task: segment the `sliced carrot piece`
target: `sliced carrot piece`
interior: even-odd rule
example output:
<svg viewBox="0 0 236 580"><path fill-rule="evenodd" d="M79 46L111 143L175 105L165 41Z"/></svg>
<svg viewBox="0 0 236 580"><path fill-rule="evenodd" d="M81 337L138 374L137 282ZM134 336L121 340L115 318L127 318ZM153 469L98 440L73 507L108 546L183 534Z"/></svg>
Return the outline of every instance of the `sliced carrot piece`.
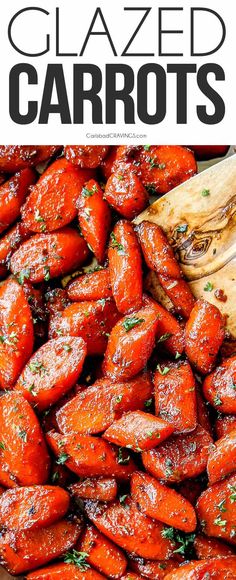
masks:
<svg viewBox="0 0 236 580"><path fill-rule="evenodd" d="M66 551L71 549L75 544L81 532L82 526L79 519L74 521L62 520L48 527L34 530L25 530L17 532L11 531L2 534L0 540L0 558L1 562L11 574L18 575L43 565L63 555Z"/></svg>
<svg viewBox="0 0 236 580"><path fill-rule="evenodd" d="M150 560L146 560L136 557L131 560L130 564L132 568L135 572L139 572L143 576L138 576L138 578L147 578L153 580L161 580L166 577L166 576L170 571L174 570L179 567L179 562L172 558L168 560L162 560L156 561Z"/></svg>
<svg viewBox="0 0 236 580"><path fill-rule="evenodd" d="M155 394L155 404L156 414L166 420L173 427L175 435L176 434L192 431L196 428L197 422L196 396L195 389L195 379L188 361L183 361L176 363L163 363L158 366L154 376Z"/></svg>
<svg viewBox="0 0 236 580"><path fill-rule="evenodd" d="M173 433L173 428L167 422L148 413L141 411L135 411L124 414L119 420L113 422L111 426L107 429L103 435L105 439L114 444L130 448L134 451L141 451L151 449L159 444Z"/></svg>
<svg viewBox="0 0 236 580"><path fill-rule="evenodd" d="M105 198L114 209L126 219L133 219L148 206L149 198L148 194L139 177L131 170L129 165L124 163L119 165L119 167L109 178L106 184L105 191Z"/></svg>
<svg viewBox="0 0 236 580"><path fill-rule="evenodd" d="M9 389L13 387L24 365L31 355L33 350L34 334L32 315L22 287L18 283L15 279L9 278L0 286L0 388L4 389Z"/></svg>
<svg viewBox="0 0 236 580"><path fill-rule="evenodd" d="M163 230L156 224L146 221L142 221L137 227L138 236L140 241L146 264L150 269L155 271L157 274L161 274L170 278L177 279L181 277L181 271L178 263L176 259L172 248L169 243Z"/></svg>
<svg viewBox="0 0 236 580"><path fill-rule="evenodd" d="M195 305L192 311L189 319L186 324L186 346L185 350L190 363L194 365L198 371L204 374L211 372L216 362L217 355L223 341L225 335L224 326L224 319L217 307L203 300L198 300Z"/></svg>
<svg viewBox="0 0 236 580"><path fill-rule="evenodd" d="M214 578L214 580L221 580L228 577L233 579L236 573L236 557L232 556L225 558L219 558L207 560L203 560L199 562L192 562L188 564L183 565L176 571L170 572L165 578L165 580L190 580L194 577L194 580L202 580L208 576L210 578Z"/></svg>
<svg viewBox="0 0 236 580"><path fill-rule="evenodd" d="M86 354L86 344L82 338L71 337L62 337L48 341L37 351L32 356L21 374L15 387L16 391L20 392L30 403L36 406L40 411L46 409L59 400L76 382L81 372Z"/></svg>
<svg viewBox="0 0 236 580"><path fill-rule="evenodd" d="M88 517L102 533L119 546L128 551L144 558L156 560L166 559L171 556L174 545L169 539L163 537L162 533L164 528L163 524L145 516L137 507L135 502L131 498L127 496L123 502L118 501L108 504L101 504L97 502L92 502L89 500L85 502L85 510Z"/></svg>
<svg viewBox="0 0 236 580"><path fill-rule="evenodd" d="M193 295L189 285L184 279L174 279L160 274L158 278L159 278L160 283L167 295L170 299L174 306L176 313L180 314L183 318L187 319L189 318L196 301Z"/></svg>
<svg viewBox="0 0 236 580"><path fill-rule="evenodd" d="M208 458L207 469L209 480L211 484L215 483L235 471L236 449L236 428L214 443L216 444L212 447Z"/></svg>
<svg viewBox="0 0 236 580"><path fill-rule="evenodd" d="M156 311L158 319L157 338L159 344L163 345L164 348L172 354L177 355L177 356L183 353L184 347L184 333L183 329L179 323L173 315L154 300L148 296L144 295L142 304L152 306Z"/></svg>
<svg viewBox="0 0 236 580"><path fill-rule="evenodd" d="M99 166L108 153L110 148L109 146L93 146L73 145L69 145L64 148L65 156L70 162L83 168L95 168Z"/></svg>
<svg viewBox="0 0 236 580"><path fill-rule="evenodd" d="M63 312L52 318L49 324L49 337L54 338L61 336L79 336L85 340L89 355L103 355L106 349L109 333L120 317L113 300L111 299L104 299L96 301L86 301L78 303L74 303L65 308Z"/></svg>
<svg viewBox="0 0 236 580"><path fill-rule="evenodd" d="M174 436L154 449L142 453L142 458L145 469L156 478L165 480L169 482L178 482L188 478L196 477L206 469L207 461L210 450L212 444L212 440L209 433L199 426L192 432L187 434Z"/></svg>
<svg viewBox="0 0 236 580"><path fill-rule="evenodd" d="M30 237L30 233L26 230L22 223L22 222L17 223L2 236L0 240L0 265L1 263L0 269L3 268L3 272L7 272L6 268L8 265L9 260L12 254L20 245L24 240Z"/></svg>
<svg viewBox="0 0 236 580"><path fill-rule="evenodd" d="M101 580L106 578L91 568L81 571L76 565L59 563L36 571L29 574L26 577L27 580L61 580L63 577L63 580Z"/></svg>
<svg viewBox="0 0 236 580"><path fill-rule="evenodd" d="M70 498L68 492L61 488L56 486L40 486L17 488L5 491L1 498L0 509L0 525L11 530L16 530L35 529L50 525L64 517L68 510Z"/></svg>
<svg viewBox="0 0 236 580"><path fill-rule="evenodd" d="M217 418L215 424L215 428L217 439L219 439L223 437L229 433L233 430L236 430L236 416L234 415L225 415Z"/></svg>
<svg viewBox="0 0 236 580"><path fill-rule="evenodd" d="M70 223L77 216L76 204L84 184L92 175L91 171L79 169L70 164L65 158L55 160L41 176L28 197L25 204L22 209L22 220L26 227L31 231L37 233L54 231Z"/></svg>
<svg viewBox="0 0 236 580"><path fill-rule="evenodd" d="M27 168L31 166L35 166L47 160L60 150L61 146L48 146L34 145L30 146L20 145L0 145L0 171L3 171L7 173L14 173L22 169Z"/></svg>
<svg viewBox="0 0 236 580"><path fill-rule="evenodd" d="M220 538L228 542L236 545L235 527L236 523L236 475L232 475L231 477L208 488L200 496L196 506L198 518L201 524L203 530L206 535L212 537Z"/></svg>
<svg viewBox="0 0 236 580"><path fill-rule="evenodd" d="M101 573L110 578L120 578L125 571L127 566L127 561L122 551L105 536L92 525L90 523L86 528L79 540L76 549L80 552L87 554L87 562Z"/></svg>
<svg viewBox="0 0 236 580"><path fill-rule="evenodd" d="M61 276L70 271L74 270L84 263L89 253L86 243L77 230L66 227L57 232L46 234L36 234L22 244L11 257L10 265L13 273L19 276L24 277L35 283L47 281L51 278Z"/></svg>
<svg viewBox="0 0 236 580"><path fill-rule="evenodd" d="M236 414L236 356L234 356L222 362L210 375L205 378L203 385L203 391L206 398L217 410L223 412L223 413Z"/></svg>
<svg viewBox="0 0 236 580"><path fill-rule="evenodd" d="M108 379L99 379L91 386L76 395L72 400L68 402L57 412L56 417L59 428L61 432L67 434L71 432L89 434L95 434L103 431L111 425L113 421L121 417L122 413L138 409L144 409L146 402L150 400L152 393L152 386L148 374L143 374L125 383L113 383Z"/></svg>
<svg viewBox="0 0 236 580"><path fill-rule="evenodd" d="M235 551L230 547L226 544L214 538L209 538L202 535L197 535L194 541L194 548L196 552L198 559L203 559L218 558L230 556L235 555Z"/></svg>
<svg viewBox="0 0 236 580"><path fill-rule="evenodd" d="M36 182L36 174L34 170L30 169L25 169L13 175L10 179L0 186L0 234L19 217L22 204L25 202L26 197L29 192L29 187Z"/></svg>
<svg viewBox="0 0 236 580"><path fill-rule="evenodd" d="M81 193L78 200L79 224L83 235L92 251L95 255L99 263L103 262L105 257L106 244L111 222L111 212L108 203L103 197L103 192L97 181L93 179L87 182Z"/></svg>
<svg viewBox="0 0 236 580"><path fill-rule="evenodd" d="M113 478L103 478L101 477L97 479L93 478L87 478L77 483L73 484L69 487L70 492L74 498L78 498L89 499L101 501L112 501L116 498L118 490L116 480Z"/></svg>
<svg viewBox="0 0 236 580"><path fill-rule="evenodd" d="M191 532L195 530L197 523L195 511L191 504L182 496L174 490L160 483L152 477L142 472L137 472L132 475L131 484L131 496L137 503L142 512L148 516L185 532Z"/></svg>
<svg viewBox="0 0 236 580"><path fill-rule="evenodd" d="M112 297L112 293L110 279L109 270L105 268L94 272L82 275L70 282L66 289L69 299L73 301L84 301L97 300Z"/></svg>
<svg viewBox="0 0 236 580"><path fill-rule="evenodd" d="M158 321L156 313L153 308L147 306L135 312L135 314L122 318L112 329L105 354L103 366L104 374L110 378L127 380L133 377L143 369L152 353L154 347L156 334L158 326Z"/></svg>
<svg viewBox="0 0 236 580"><path fill-rule="evenodd" d="M197 173L197 164L193 152L185 147L169 145L169 146L163 145L165 146L157 146L143 147L139 158L141 165L141 178L144 185L154 194L161 194L166 193L171 189L177 186Z"/></svg>
<svg viewBox="0 0 236 580"><path fill-rule="evenodd" d="M50 462L42 431L37 418L29 403L21 396L17 392L12 392L3 395L0 399L0 437L1 445L0 449L1 463L1 470L9 477L8 487L23 486L27 486L45 483L48 479ZM0 483L6 484L1 479L0 473Z"/></svg>
<svg viewBox="0 0 236 580"><path fill-rule="evenodd" d="M83 435L78 435L74 434L63 436L53 431L46 434L48 443L57 457L59 464L63 463L72 471L81 477L115 477L121 480L127 480L135 469L135 465L126 450L116 449L108 443L100 438Z"/></svg>
<svg viewBox="0 0 236 580"><path fill-rule="evenodd" d="M142 263L141 254L137 238L132 226L129 222L122 220L117 223L111 235L108 253L109 263L109 269L112 291L118 310L124 314L139 309L142 305Z"/></svg>
<svg viewBox="0 0 236 580"><path fill-rule="evenodd" d="M209 432L211 436L213 431L212 424L210 418L210 414L209 409L207 403L203 397L202 394L200 386L197 382L196 384L196 390L197 412L197 416L199 425L201 425L205 430Z"/></svg>

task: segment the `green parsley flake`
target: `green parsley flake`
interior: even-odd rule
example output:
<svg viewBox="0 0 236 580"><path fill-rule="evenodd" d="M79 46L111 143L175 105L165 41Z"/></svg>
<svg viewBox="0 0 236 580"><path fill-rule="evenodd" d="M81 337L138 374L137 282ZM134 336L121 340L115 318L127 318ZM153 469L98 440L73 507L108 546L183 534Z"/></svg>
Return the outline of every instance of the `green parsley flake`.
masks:
<svg viewBox="0 0 236 580"><path fill-rule="evenodd" d="M65 554L64 561L67 564L72 564L78 567L81 571L85 571L91 567L87 561L88 553L84 552L79 552L73 548L72 552L68 552Z"/></svg>
<svg viewBox="0 0 236 580"><path fill-rule="evenodd" d="M140 319L134 316L132 317L126 318L124 322L122 324L126 332L128 332L136 326L141 324L145 320L141 318Z"/></svg>
<svg viewBox="0 0 236 580"><path fill-rule="evenodd" d="M213 285L209 280L204 287L204 291L207 292L211 292L213 289Z"/></svg>

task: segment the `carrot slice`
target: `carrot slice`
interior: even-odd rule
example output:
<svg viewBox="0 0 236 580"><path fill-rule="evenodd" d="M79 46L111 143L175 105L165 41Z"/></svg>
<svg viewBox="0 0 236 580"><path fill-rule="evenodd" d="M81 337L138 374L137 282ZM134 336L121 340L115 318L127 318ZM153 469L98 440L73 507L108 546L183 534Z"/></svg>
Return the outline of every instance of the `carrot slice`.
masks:
<svg viewBox="0 0 236 580"><path fill-rule="evenodd" d="M73 145L69 145L64 148L65 156L70 162L83 168L95 168L99 166L104 158L106 157L109 151L110 147L108 146L97 146L99 145L93 146Z"/></svg>
<svg viewBox="0 0 236 580"><path fill-rule="evenodd" d="M14 487L18 485L28 486L26 485L42 484L47 481L49 470L49 459L43 435L37 418L27 401L17 393L14 392L3 395L0 399L0 435L1 447L0 451L1 459L1 470L8 475L9 479L8 487ZM4 486L5 483L0 481Z"/></svg>
<svg viewBox="0 0 236 580"><path fill-rule="evenodd" d="M158 274L161 274L170 278L177 279L181 277L181 271L178 263L174 255L173 250L168 241L164 232L158 225L147 221L143 221L137 227L138 236L147 266Z"/></svg>
<svg viewBox="0 0 236 580"><path fill-rule="evenodd" d="M58 316L52 317L49 324L49 337L54 338L61 336L78 336L84 339L87 345L88 355L103 355L106 349L108 340L108 336L113 326L119 320L120 316L112 299L102 299L97 301L86 301L78 303L73 303L63 310Z"/></svg>
<svg viewBox="0 0 236 580"><path fill-rule="evenodd" d="M2 284L0 291L0 388L5 388L9 389L13 387L24 365L32 354L34 338L33 322L31 312L23 290L16 280L10 278Z"/></svg>
<svg viewBox="0 0 236 580"><path fill-rule="evenodd" d="M206 398L217 410L223 412L223 413L236 414L236 355L223 361L219 367L217 367L215 371L205 378L203 385L203 391Z"/></svg>
<svg viewBox="0 0 236 580"><path fill-rule="evenodd" d="M197 523L195 511L191 504L182 496L174 490L160 483L152 477L142 472L137 472L132 475L131 484L131 496L137 503L142 512L148 516L185 532L191 532L195 530Z"/></svg>
<svg viewBox="0 0 236 580"><path fill-rule="evenodd" d="M204 374L210 373L215 364L218 352L225 336L224 325L224 319L217 307L203 300L198 300L195 305L187 322L186 327L186 346L185 350L190 363L194 365L198 371Z"/></svg>
<svg viewBox="0 0 236 580"><path fill-rule="evenodd" d="M173 433L173 428L167 422L148 413L141 411L134 411L123 415L119 420L113 422L111 426L107 429L103 435L105 439L114 444L130 448L134 451L141 451L154 448L167 438Z"/></svg>
<svg viewBox="0 0 236 580"><path fill-rule="evenodd" d="M110 279L109 270L105 268L86 274L82 275L70 282L66 288L69 299L73 301L86 301L97 300L112 297L112 293Z"/></svg>
<svg viewBox="0 0 236 580"><path fill-rule="evenodd" d="M215 424L215 428L217 439L220 439L229 433L233 430L236 430L236 416L234 415L224 415L217 418Z"/></svg>
<svg viewBox="0 0 236 580"><path fill-rule="evenodd" d="M25 169L13 175L10 179L0 186L0 234L19 217L22 204L23 204L29 191L29 187L36 182L36 174L34 170L30 169Z"/></svg>
<svg viewBox="0 0 236 580"><path fill-rule="evenodd" d="M63 436L53 431L46 434L47 441L57 458L59 464L63 463L72 471L81 477L115 477L120 480L128 480L135 468L135 464L126 451L121 449L116 448L100 438L83 435L78 435L74 434Z"/></svg>
<svg viewBox="0 0 236 580"><path fill-rule="evenodd" d="M177 186L197 173L197 164L193 152L182 146L165 145L163 146L157 146L143 147L139 158L141 165L141 178L143 183L152 194L161 194L166 193L171 189Z"/></svg>
<svg viewBox="0 0 236 580"><path fill-rule="evenodd" d="M103 197L103 191L97 182L93 179L91 179L82 190L81 194L78 200L79 224L83 235L92 251L95 255L99 263L104 261L107 239L111 223L111 212L108 203Z"/></svg>
<svg viewBox="0 0 236 580"><path fill-rule="evenodd" d="M86 354L86 345L83 338L67 337L62 337L48 341L37 351L32 356L21 374L15 387L16 391L20 392L30 403L36 406L40 410L45 410L60 399L76 382L81 372Z"/></svg>
<svg viewBox="0 0 236 580"><path fill-rule="evenodd" d="M159 365L154 375L155 395L155 404L156 414L168 421L173 428L175 434L183 433L195 430L197 423L196 394L195 391L195 380L190 366L187 361L176 363L163 363Z"/></svg>
<svg viewBox="0 0 236 580"><path fill-rule="evenodd" d="M226 557L231 555L235 555L235 551L230 547L226 544L214 538L209 538L201 535L197 535L194 541L194 546L198 559L204 559L217 558Z"/></svg>
<svg viewBox="0 0 236 580"><path fill-rule="evenodd" d="M76 565L59 563L36 571L29 574L26 577L27 580L61 580L63 577L63 580L105 580L105 577L97 572L92 568L81 571Z"/></svg>
<svg viewBox="0 0 236 580"><path fill-rule="evenodd" d="M166 577L166 576L170 571L174 570L179 567L179 562L172 558L168 560L161 560L157 561L149 560L145 560L137 557L131 559L130 564L133 570L135 570L135 572L139 572L143 576L138 576L138 579L147 578L153 580L161 580Z"/></svg>
<svg viewBox="0 0 236 580"><path fill-rule="evenodd" d="M146 516L137 508L136 504L128 495L123 502L118 501L108 504L102 504L88 500L85 503L85 510L88 517L102 533L119 546L128 551L144 558L156 560L166 559L171 556L174 545L169 539L163 537L162 533L164 528L163 524L152 519Z"/></svg>
<svg viewBox="0 0 236 580"><path fill-rule="evenodd" d="M139 177L132 171L128 165L124 163L119 165L119 167L109 178L106 184L105 191L105 198L110 205L120 214L127 219L132 219L145 209L148 205L149 199L148 194Z"/></svg>
<svg viewBox="0 0 236 580"><path fill-rule="evenodd" d="M65 158L61 158L53 162L48 169L42 174L37 183L33 188L22 209L22 218L23 222L28 229L35 233L48 232L59 229L68 224L77 216L76 203L81 192L84 184L92 175L91 171L79 169L70 164Z"/></svg>
<svg viewBox="0 0 236 580"><path fill-rule="evenodd" d="M68 510L70 498L68 493L63 489L59 487L47 485L43 486L39 486L16 488L7 491L1 496L0 511L0 525L9 529L18 531L28 529L35 529L50 525L64 517Z"/></svg>
<svg viewBox="0 0 236 580"><path fill-rule="evenodd" d="M142 305L142 262L140 249L137 238L132 226L129 222L122 220L117 223L111 235L108 253L109 263L109 269L112 291L118 309L121 313L125 314L134 310L138 310Z"/></svg>
<svg viewBox="0 0 236 580"><path fill-rule="evenodd" d="M196 506L198 518L201 524L203 530L206 535L212 537L220 538L232 544L236 545L235 527L236 523L236 475L232 475L231 477L208 488L200 496Z"/></svg>
<svg viewBox="0 0 236 580"><path fill-rule="evenodd" d="M92 525L90 523L86 528L79 540L76 549L80 552L87 554L87 562L101 573L110 578L120 578L125 571L127 566L127 561L122 551L105 536Z"/></svg>
<svg viewBox="0 0 236 580"><path fill-rule="evenodd" d="M193 295L189 285L184 279L174 279L160 274L158 277L161 285L173 304L175 309L176 313L180 314L183 318L187 319L189 318L196 301Z"/></svg>
<svg viewBox="0 0 236 580"><path fill-rule="evenodd" d="M112 501L116 498L118 490L116 480L113 478L103 478L101 477L97 479L93 478L87 478L77 483L70 485L69 490L73 497L78 498L89 499L101 501Z"/></svg>
<svg viewBox="0 0 236 580"><path fill-rule="evenodd" d="M158 326L158 321L156 313L153 308L147 306L135 312L135 314L122 318L112 329L105 354L103 366L104 374L114 379L122 379L127 380L133 377L143 369L152 353L154 347L156 334Z"/></svg>
<svg viewBox="0 0 236 580"><path fill-rule="evenodd" d="M221 580L224 578L234 578L236 573L236 557L232 556L225 558L219 558L207 560L203 560L199 562L193 562L182 566L176 571L171 572L165 576L165 580L190 580L194 577L194 580L202 580L207 577L212 578L215 580Z"/></svg>
<svg viewBox="0 0 236 580"><path fill-rule="evenodd" d="M210 436L202 427L198 426L192 433L174 436L167 441L158 446L158 448L143 452L142 458L145 469L156 478L165 480L169 482L178 482L188 478L196 477L206 469L207 461L210 450L212 444L212 440Z"/></svg>
<svg viewBox="0 0 236 580"><path fill-rule="evenodd" d="M61 556L73 547L78 539L82 528L81 521L78 519L74 521L63 520L44 528L33 530L25 530L17 532L11 531L2 534L0 540L0 561L5 566L9 573L15 575L21 574L25 572L44 565L52 560Z"/></svg>
<svg viewBox="0 0 236 580"><path fill-rule="evenodd" d="M61 276L70 271L74 270L84 263L89 253L86 243L77 231L68 227L66 227L57 232L46 234L36 234L22 244L16 252L12 255L10 263L11 269L14 274L24 277L35 283L47 281L51 278Z"/></svg>
<svg viewBox="0 0 236 580"><path fill-rule="evenodd" d="M125 383L118 382L113 384L109 379L98 379L92 386L87 388L78 394L58 410L56 415L57 423L61 432L67 434L72 432L86 434L95 434L103 431L109 427L115 419L120 418L123 412L139 409L141 410L145 408L145 403L150 400L152 393L152 386L148 374L143 374Z"/></svg>
<svg viewBox="0 0 236 580"><path fill-rule="evenodd" d="M30 233L25 228L21 222L17 223L2 236L0 240L0 265L0 272L3 267L3 273L6 272L6 267L12 254L20 245L24 240L30 237Z"/></svg>
<svg viewBox="0 0 236 580"><path fill-rule="evenodd" d="M236 428L214 443L216 444L212 447L208 458L207 469L209 480L211 484L215 483L235 471L236 449Z"/></svg>
<svg viewBox="0 0 236 580"><path fill-rule="evenodd" d="M61 146L48 146L34 145L30 146L20 145L0 145L0 171L3 171L7 173L14 173L22 169L27 168L31 166L35 166L47 160L60 150Z"/></svg>
<svg viewBox="0 0 236 580"><path fill-rule="evenodd" d="M146 295L143 295L143 304L151 306L155 309L158 319L158 325L156 337L159 345L163 346L167 351L176 356L182 354L184 347L184 333L183 329L179 323L173 315L167 310L159 304L153 299Z"/></svg>

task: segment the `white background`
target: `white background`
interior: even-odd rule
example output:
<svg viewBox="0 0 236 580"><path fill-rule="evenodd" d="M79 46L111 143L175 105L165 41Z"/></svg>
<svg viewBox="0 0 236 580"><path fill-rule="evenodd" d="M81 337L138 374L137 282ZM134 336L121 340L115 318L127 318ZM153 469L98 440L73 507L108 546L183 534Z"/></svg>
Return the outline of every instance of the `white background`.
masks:
<svg viewBox="0 0 236 580"><path fill-rule="evenodd" d="M0 143L5 144L59 144L63 143L84 144L115 143L198 144L231 144L235 142L236 78L235 55L236 43L235 38L236 8L234 0L160 0L150 0L146 3L142 0L40 0L36 1L16 0L9 0L1 4L0 41L1 50ZM136 125L125 125L123 119L123 104L117 104L117 122L115 126L105 124L105 107L104 107L104 125L92 125L90 118L90 105L86 106L85 112L86 120L84 125L61 125L59 115L51 115L48 125L38 125L38 120L29 125L17 125L9 118L9 70L18 62L28 62L37 68L39 81L38 86L29 87L26 82L21 82L21 113L25 112L28 99L37 100L40 106L47 63L63 63L67 86L67 91L73 119L73 90L72 81L73 63L95 63L103 69L106 63L127 63L136 71L146 62L157 62L165 68L166 63L195 63L199 66L208 62L216 62L225 69L226 82L213 82L213 86L223 97L226 107L226 116L220 124L212 126L202 124L198 119L196 113L196 105L208 105L209 114L212 110L211 102L198 90L195 74L189 75L188 86L188 125L176 125L176 76L172 74L167 75L167 112L165 120L161 124L152 126L141 123L136 115ZM190 57L190 7L199 7L210 8L218 12L225 21L227 32L226 40L223 47L210 57ZM114 58L107 38L103 36L90 38L84 57L55 57L55 9L57 5L60 9L60 52L80 52L96 7L100 6L102 10L118 54ZM28 6L37 6L45 9L50 13L47 17L35 12L30 12L18 18L12 29L14 40L22 50L36 52L44 50L46 34L50 34L50 52L42 57L28 58L17 53L11 46L8 39L7 30L10 19L18 10ZM203 15L198 22L197 48L202 51L210 49L217 44L221 36L221 29L218 22L214 17ZM166 29L184 29L183 35L166 35L166 52L183 52L185 57L158 57L158 7L173 7L184 7L184 11L166 14L162 19ZM129 51L155 52L155 57L124 57L120 56L139 21L142 14L138 12L124 12L124 6L152 6L152 10ZM150 113L154 107L154 93L150 85L149 97ZM101 135L96 138L89 138L88 135ZM96 30L103 28L98 21Z"/></svg>

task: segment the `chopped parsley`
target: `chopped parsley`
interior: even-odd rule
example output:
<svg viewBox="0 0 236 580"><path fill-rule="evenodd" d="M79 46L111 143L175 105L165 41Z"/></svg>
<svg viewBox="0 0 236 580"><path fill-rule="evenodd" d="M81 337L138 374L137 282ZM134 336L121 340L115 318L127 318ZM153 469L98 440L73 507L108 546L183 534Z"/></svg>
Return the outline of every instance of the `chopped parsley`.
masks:
<svg viewBox="0 0 236 580"><path fill-rule="evenodd" d="M63 465L69 458L69 455L66 453L64 452L60 454L57 460L57 464L59 465Z"/></svg>
<svg viewBox="0 0 236 580"><path fill-rule="evenodd" d="M1 450L5 450L6 448L4 443L2 442L0 442L0 448Z"/></svg>
<svg viewBox="0 0 236 580"><path fill-rule="evenodd" d="M204 188L201 193L202 197L207 197L210 195L210 191L211 190L207 189Z"/></svg>
<svg viewBox="0 0 236 580"><path fill-rule="evenodd" d="M124 246L120 243L118 242L114 233L113 231L110 236L111 242L111 244L110 244L112 248L117 248L118 254L121 255L125 255L125 253Z"/></svg>
<svg viewBox="0 0 236 580"><path fill-rule="evenodd" d="M126 318L124 322L122 324L126 332L128 332L136 326L142 324L140 323L144 322L144 319L133 316L133 317Z"/></svg>
<svg viewBox="0 0 236 580"><path fill-rule="evenodd" d="M120 495L119 501L121 504L125 504L126 498L129 496L126 494L121 496Z"/></svg>
<svg viewBox="0 0 236 580"><path fill-rule="evenodd" d="M30 268L26 268L26 269L21 270L21 272L19 273L17 278L19 283L22 285L24 284L25 279L29 279L30 277Z"/></svg>
<svg viewBox="0 0 236 580"><path fill-rule="evenodd" d="M44 366L42 362L36 360L29 363L28 366L30 370L33 374L38 374L42 375L42 374L47 372L47 370Z"/></svg>
<svg viewBox="0 0 236 580"><path fill-rule="evenodd" d="M158 372L163 376L165 376L170 370L170 368L165 366L163 369L161 367L159 363L156 368L157 368Z"/></svg>
<svg viewBox="0 0 236 580"><path fill-rule="evenodd" d="M88 197L86 198L93 196L98 190L97 191L97 186L95 185L90 189L86 187L83 187L82 191L81 193L83 197Z"/></svg>
<svg viewBox="0 0 236 580"><path fill-rule="evenodd" d="M181 224L176 227L176 231L180 233L184 233L187 232L188 228L188 225L186 224Z"/></svg>
<svg viewBox="0 0 236 580"><path fill-rule="evenodd" d="M214 402L213 400L215 406L219 406L222 405L222 401L218 395L216 394L214 398Z"/></svg>
<svg viewBox="0 0 236 580"><path fill-rule="evenodd" d="M67 564L72 564L76 566L82 571L84 571L91 567L87 561L88 553L84 552L79 552L73 548L72 552L68 552L65 554L64 561Z"/></svg>
<svg viewBox="0 0 236 580"><path fill-rule="evenodd" d="M129 463L130 459L130 455L128 455L125 457L123 456L124 450L121 446L118 450L118 456L117 460L119 464L123 464L124 465Z"/></svg>
<svg viewBox="0 0 236 580"><path fill-rule="evenodd" d="M24 443L28 442L27 441L27 434L25 430L20 430L18 434L20 438L21 438Z"/></svg>
<svg viewBox="0 0 236 580"><path fill-rule="evenodd" d="M220 515L214 520L213 524L214 523L216 525L220 527L225 528L226 524L227 524L227 520L223 520Z"/></svg>
<svg viewBox="0 0 236 580"><path fill-rule="evenodd" d="M162 532L161 533L162 537L163 537L172 541L178 544L180 544L178 548L177 549L172 552L174 553L179 553L184 556L188 556L192 549L193 549L193 545L196 535L195 533L185 533L172 527L167 527L169 528L164 528Z"/></svg>
<svg viewBox="0 0 236 580"><path fill-rule="evenodd" d="M224 498L217 506L221 512L225 512L227 511L225 505L226 501Z"/></svg>
<svg viewBox="0 0 236 580"><path fill-rule="evenodd" d="M229 486L231 494L230 497L230 502L232 503L236 502L236 486L229 485L231 486Z"/></svg>
<svg viewBox="0 0 236 580"><path fill-rule="evenodd" d="M161 336L160 337L157 342L160 343L161 343L167 340L172 337L172 334L170 333L166 333Z"/></svg>
<svg viewBox="0 0 236 580"><path fill-rule="evenodd" d="M50 270L49 266L45 265L44 268L44 279L46 282L50 280Z"/></svg>
<svg viewBox="0 0 236 580"><path fill-rule="evenodd" d="M213 285L209 280L204 287L204 291L207 292L211 292L213 289Z"/></svg>
<svg viewBox="0 0 236 580"><path fill-rule="evenodd" d="M149 408L152 404L152 398L149 399L144 402L144 406L147 408Z"/></svg>

